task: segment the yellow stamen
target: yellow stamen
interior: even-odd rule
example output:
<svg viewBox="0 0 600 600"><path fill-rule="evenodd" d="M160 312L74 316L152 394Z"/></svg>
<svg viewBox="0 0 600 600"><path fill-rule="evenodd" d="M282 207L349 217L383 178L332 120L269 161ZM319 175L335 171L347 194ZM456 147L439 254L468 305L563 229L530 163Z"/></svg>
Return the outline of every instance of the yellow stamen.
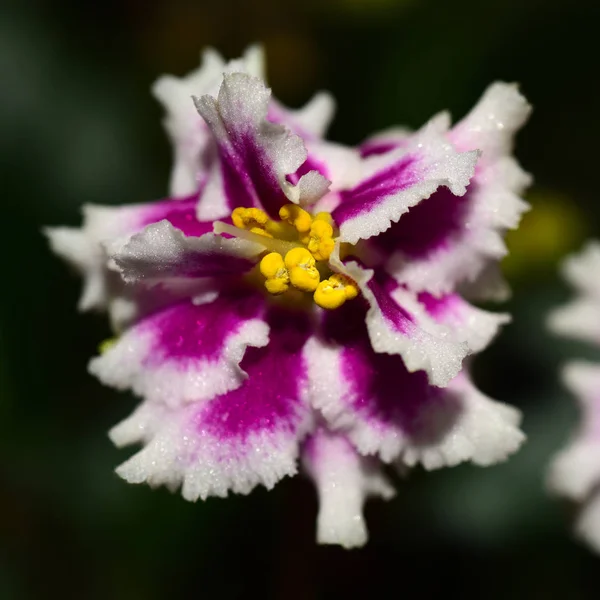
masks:
<svg viewBox="0 0 600 600"><path fill-rule="evenodd" d="M268 292L275 295L283 293L289 288L290 277L285 265L283 257L278 253L272 252L263 257L259 267L262 275L266 278L265 285Z"/></svg>
<svg viewBox="0 0 600 600"><path fill-rule="evenodd" d="M263 246L268 250L279 253L283 255L291 249L301 246L299 243L273 238L235 227L232 225L216 220L213 224L213 230L215 234L219 234L226 233L235 237L257 243Z"/></svg>
<svg viewBox="0 0 600 600"><path fill-rule="evenodd" d="M320 280L320 275L318 270L315 265L316 261L309 251L305 248L294 248L286 254L284 261L289 273L290 280L293 286L305 292L313 292L316 290Z"/></svg>
<svg viewBox="0 0 600 600"><path fill-rule="evenodd" d="M341 274L332 273L328 261L334 248L334 238L339 234L330 213L322 212L312 216L303 208L293 203L280 207L279 214L281 221L272 221L265 212L256 208L236 208L231 215L233 225L215 221L213 230L217 234L224 233L259 244L264 250L259 266L260 272L265 279L264 286L270 294L279 295L289 291L290 302L302 297L299 292L311 293L316 304L324 309L336 309L359 294L359 289L353 280ZM322 281L320 277L329 277Z"/></svg>
<svg viewBox="0 0 600 600"><path fill-rule="evenodd" d="M348 300L355 298L358 294L358 288L355 282L343 275L339 274L334 274L328 279L320 282L314 294L314 300L317 305L325 309L335 309L340 307Z"/></svg>
<svg viewBox="0 0 600 600"><path fill-rule="evenodd" d="M235 226L242 229L248 229L250 230L254 227L258 227L263 228L269 220L269 219L266 213L260 209L254 208L236 208L232 213L232 221Z"/></svg>
<svg viewBox="0 0 600 600"><path fill-rule="evenodd" d="M280 208L279 213L280 218L285 221L294 226L300 234L307 233L310 229L312 221L312 218L310 214L299 206L294 204L288 204Z"/></svg>
<svg viewBox="0 0 600 600"><path fill-rule="evenodd" d="M333 231L333 227L326 220L320 219L315 219L311 225L310 230L310 235L307 244L309 250L317 260L327 260L334 248ZM321 215L328 213L319 213Z"/></svg>

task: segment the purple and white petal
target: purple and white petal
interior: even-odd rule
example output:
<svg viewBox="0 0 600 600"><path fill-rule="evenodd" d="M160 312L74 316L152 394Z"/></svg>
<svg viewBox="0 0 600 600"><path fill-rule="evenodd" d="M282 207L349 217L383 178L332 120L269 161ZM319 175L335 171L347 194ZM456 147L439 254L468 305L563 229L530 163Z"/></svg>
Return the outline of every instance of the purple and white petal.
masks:
<svg viewBox="0 0 600 600"><path fill-rule="evenodd" d="M183 498L193 501L210 496L226 496L229 490L247 495L258 483L270 489L284 476L296 474L300 443L312 425L311 413L304 400L305 372L300 353L308 334L308 325L301 316L272 314L268 320L271 331L269 347L248 349L240 367L249 375L241 387L207 401L194 403L178 409L165 419L148 445L117 469L117 473L130 483L146 482L152 486L165 485L172 489L181 485Z"/></svg>
<svg viewBox="0 0 600 600"><path fill-rule="evenodd" d="M271 217L277 217L279 209L286 203L300 201L302 190L288 181L287 176L295 173L307 158L307 152L302 139L284 126L270 122L266 119L271 93L261 80L241 73L225 74L217 99L207 94L195 99L196 107L212 131L217 145L220 164L220 180L223 188L218 192L211 187L205 192L224 196L228 201L230 211L239 206L264 208Z"/></svg>
<svg viewBox="0 0 600 600"><path fill-rule="evenodd" d="M469 352L466 342L453 339L451 330L431 317L419 302L417 296L399 286L383 273L364 268L354 261L343 263L339 258L339 243L329 259L335 270L342 273L355 281L368 305L368 310L365 319L372 347L376 352L401 356L408 371L425 370L432 385L444 386L461 370L462 362Z"/></svg>
<svg viewBox="0 0 600 600"><path fill-rule="evenodd" d="M335 99L327 92L317 92L302 109L293 110L286 108L274 99L270 102L267 115L269 121L287 126L306 141L321 138L325 135L335 111Z"/></svg>
<svg viewBox="0 0 600 600"><path fill-rule="evenodd" d="M478 275L471 281L464 281L457 286L459 293L464 297L473 302L506 302L511 298L512 292L510 287L505 279L500 266L496 260L488 260L482 268Z"/></svg>
<svg viewBox="0 0 600 600"><path fill-rule="evenodd" d="M447 186L454 195L463 196L473 174L479 153L475 151L458 153L446 138L444 129L445 123L438 119L430 123L411 137L407 145L394 151L368 158L363 161L362 179L358 185L340 193L340 205L331 213L340 230L340 241L352 243L377 235L385 231L412 207L430 196L441 186Z"/></svg>
<svg viewBox="0 0 600 600"><path fill-rule="evenodd" d="M384 154L407 144L413 132L406 127L396 126L380 132L370 137L359 145L360 155L364 158Z"/></svg>
<svg viewBox="0 0 600 600"><path fill-rule="evenodd" d="M186 195L197 191L209 162L212 137L204 121L196 112L192 98L193 95L216 94L224 72L244 72L257 77L264 77L264 56L261 48L253 45L247 49L242 58L226 63L216 51L209 48L202 53L202 61L200 67L181 78L168 75L160 77L153 85L152 92L164 107L166 114L163 122L166 130L173 143L174 161L169 188L171 194L177 196Z"/></svg>
<svg viewBox="0 0 600 600"><path fill-rule="evenodd" d="M391 257L386 267L398 282L416 291L425 290L437 295L449 293L460 283L473 282L491 261L497 262L508 253L503 239L506 231L517 226L521 216L528 206L508 185L514 165L512 159L504 158L491 165L478 167L465 195L458 196L445 189L441 189L412 209L395 225L387 232L372 242Z"/></svg>
<svg viewBox="0 0 600 600"><path fill-rule="evenodd" d="M424 306L428 314L438 322L449 327L455 340L466 342L470 351L474 353L485 349L494 338L501 326L510 322L510 315L506 313L494 313L480 309L470 304L457 294L449 294L438 298L426 292L418 294L418 301Z"/></svg>
<svg viewBox="0 0 600 600"><path fill-rule="evenodd" d="M519 93L517 85L503 82L496 82L488 87L479 101L469 114L453 127L450 137L452 142L461 150L472 149L476 148L482 150L485 162L491 161L500 156L506 156L512 153L514 136L527 120L531 112L531 107L523 96Z"/></svg>
<svg viewBox="0 0 600 600"><path fill-rule="evenodd" d="M446 138L460 151L481 150L482 154L466 194L460 196L442 188L412 209L396 225L372 242L384 253L391 256L387 268L399 282L415 291L426 290L436 295L445 294L455 290L458 284L473 282L491 261L499 261L507 252L503 239L506 231L516 227L523 213L529 208L520 196L531 180L511 156L514 135L528 117L531 108L513 85L497 83L489 88L472 112L447 133Z"/></svg>
<svg viewBox="0 0 600 600"><path fill-rule="evenodd" d="M319 501L319 511L317 521L317 542L321 544L338 544L346 548L362 547L368 539L367 529L363 514L363 506L367 498L371 496L380 497L387 500L395 496L395 491L374 461L359 455L345 436L320 428L307 440L303 452L303 464L316 485Z"/></svg>
<svg viewBox="0 0 600 600"><path fill-rule="evenodd" d="M83 279L83 287L78 304L79 311L100 310L106 307L108 294L102 248L97 244L86 234L84 229L67 227L49 227L44 229L45 234L48 238L52 251L72 266Z"/></svg>
<svg viewBox="0 0 600 600"><path fill-rule="evenodd" d="M113 427L109 432L109 437L116 447L120 448L129 445L140 443L144 444L149 443L160 429L166 420L172 417L176 410L165 404L155 402L149 400L145 400L139 404L131 415Z"/></svg>
<svg viewBox="0 0 600 600"><path fill-rule="evenodd" d="M150 203L115 206L84 205L83 210L83 224L81 228L48 228L44 230L49 239L52 249L74 267L84 279L83 291L79 303L80 310L101 309L109 308L114 297L122 292L118 279L107 270L108 258L104 248L104 244L123 243L131 235L149 224L165 219L184 234L197 236L212 230L212 222L200 222L196 216L196 206L199 196L195 194L188 197L179 199L167 199Z"/></svg>
<svg viewBox="0 0 600 600"><path fill-rule="evenodd" d="M256 263L260 254L264 251L264 247L258 243L238 238L230 239L209 232L199 237L187 237L167 221L162 221L151 225L132 237L123 245L118 244L109 250L111 260L126 282L164 280L183 278L193 278L239 276L249 271Z"/></svg>
<svg viewBox="0 0 600 600"><path fill-rule="evenodd" d="M108 349L90 362L89 370L105 384L123 390L130 389L140 397L171 406L202 400L206 400L240 386L247 376L239 367L248 346L261 347L268 343L268 327L264 320L264 301L260 295L243 290L222 294L209 302L202 304L186 301L175 304L142 319L128 330Z"/></svg>
<svg viewBox="0 0 600 600"><path fill-rule="evenodd" d="M306 141L308 157L306 162L302 165L301 171L316 170L331 183L328 192L336 192L353 187L358 184L361 178L362 166L359 152L354 148L322 140ZM328 206L318 204L310 210L317 212L324 210L330 211ZM338 205L340 201L339 195L335 193L334 207ZM333 202L329 198L326 203ZM303 198L303 203L308 203Z"/></svg>
<svg viewBox="0 0 600 600"><path fill-rule="evenodd" d="M421 464L429 469L451 466L467 460L479 465L489 465L503 460L518 449L525 438L518 427L521 415L516 409L489 399L479 392L462 372L444 388L432 386L423 372L409 373L400 357L374 353L364 334L343 332L344 324L332 322L326 327L324 339L312 338L305 349L310 384L309 389L312 404L324 417L331 428L345 433L362 455L377 455L385 462L398 461L407 466Z"/></svg>

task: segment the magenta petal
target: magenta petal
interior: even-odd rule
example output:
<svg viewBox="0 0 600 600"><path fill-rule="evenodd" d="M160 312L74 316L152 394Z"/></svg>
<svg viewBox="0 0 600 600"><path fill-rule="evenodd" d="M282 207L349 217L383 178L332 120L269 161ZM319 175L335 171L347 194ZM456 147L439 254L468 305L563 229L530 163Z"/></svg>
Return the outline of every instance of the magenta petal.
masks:
<svg viewBox="0 0 600 600"><path fill-rule="evenodd" d="M145 448L118 469L119 474L132 483L148 482L153 485L164 484L174 488L182 483L182 494L188 501L213 495L226 496L229 490L239 493L247 493L259 483L270 489L280 478L295 473L299 446L311 423L311 415L304 394L306 375L301 351L310 330L304 316L272 311L268 319L271 344L265 348L248 349L241 366L249 375L243 385L211 400L186 407L168 419Z"/></svg>

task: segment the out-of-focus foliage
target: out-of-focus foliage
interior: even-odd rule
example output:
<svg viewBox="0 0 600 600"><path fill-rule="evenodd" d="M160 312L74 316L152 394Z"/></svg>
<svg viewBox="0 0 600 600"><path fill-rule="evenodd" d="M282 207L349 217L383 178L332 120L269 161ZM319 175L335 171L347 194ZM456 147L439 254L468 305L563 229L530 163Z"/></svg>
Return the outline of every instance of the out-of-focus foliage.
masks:
<svg viewBox="0 0 600 600"><path fill-rule="evenodd" d="M273 597L277 598L366 597L416 594L423 599L453 592L461 598L596 598L598 561L570 539L568 509L544 494L542 469L552 453L563 444L577 417L573 401L557 382L557 368L564 357L592 352L587 348L551 338L544 328L545 313L567 296L553 263L586 236L600 236L597 175L600 98L595 70L599 3L591 0L453 0L345 0L293 2L254 0L83 3L72 0L5 2L0 27L0 146L4 209L1 242L4 282L0 305L0 599L42 598L160 599L180 594L211 598ZM405 480L394 503L369 505L371 544L356 553L313 546L316 502L311 487L300 479L282 482L273 492L190 505L169 492L126 486L111 471L128 453L113 449L104 432L132 409L135 399L104 389L86 374L86 362L109 332L103 318L75 314L78 282L50 252L39 230L43 224L79 223L79 206L85 202L114 204L156 199L165 193L171 152L160 126L160 110L147 92L152 80L163 71L181 74L195 66L200 48L212 44L231 57L255 40L265 42L270 82L281 100L298 106L317 88L329 88L340 102L332 137L351 143L393 123L415 127L444 107L460 118L492 79L518 81L536 109L519 140L518 158L536 178L531 213L509 243L515 254L505 265L515 293L508 307L514 321L475 365L476 380L488 394L522 407L530 443L506 464L486 470L468 467L427 474L417 470Z"/></svg>

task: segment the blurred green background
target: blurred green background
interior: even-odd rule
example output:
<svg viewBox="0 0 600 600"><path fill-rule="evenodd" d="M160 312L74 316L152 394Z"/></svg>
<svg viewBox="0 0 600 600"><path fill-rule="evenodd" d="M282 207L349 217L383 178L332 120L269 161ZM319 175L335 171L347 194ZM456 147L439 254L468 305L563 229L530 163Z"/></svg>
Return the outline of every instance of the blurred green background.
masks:
<svg viewBox="0 0 600 600"><path fill-rule="evenodd" d="M600 236L597 183L600 133L598 67L598 0L307 0L301 3L272 0L165 1L107 0L100 2L5 0L0 25L0 147L4 195L1 243L5 276L0 306L0 598L161 599L181 594L197 598L267 598L406 597L433 598L451 593L462 598L598 598L598 559L569 536L573 508L545 495L542 472L551 455L565 442L578 417L575 404L557 380L557 367L567 356L600 356L589 347L552 338L543 328L546 312L570 296L556 273L556 261L589 236ZM366 510L372 540L365 549L350 552L314 545L316 499L311 485L300 477L282 482L272 493L260 488L249 496L189 504L166 491L125 485L112 471L132 451L113 448L105 432L132 409L135 400L102 387L86 373L86 363L108 331L104 318L75 313L80 282L50 253L39 229L43 224L78 224L82 202L116 204L151 200L165 195L171 152L160 124L161 110L148 93L152 80L163 72L182 75L197 65L200 48L211 44L231 58L257 40L267 49L269 80L277 96L292 107L302 104L317 87L331 90L340 104L330 137L353 144L374 131L397 123L416 127L441 108L462 117L492 79L518 81L536 109L518 142L517 156L537 180L529 198L535 207L509 241L513 252L505 267L515 293L508 307L515 320L476 362L474 375L485 393L521 407L529 443L508 463L486 470L468 466L431 473L416 471L398 485L398 498L391 503L372 502Z"/></svg>

